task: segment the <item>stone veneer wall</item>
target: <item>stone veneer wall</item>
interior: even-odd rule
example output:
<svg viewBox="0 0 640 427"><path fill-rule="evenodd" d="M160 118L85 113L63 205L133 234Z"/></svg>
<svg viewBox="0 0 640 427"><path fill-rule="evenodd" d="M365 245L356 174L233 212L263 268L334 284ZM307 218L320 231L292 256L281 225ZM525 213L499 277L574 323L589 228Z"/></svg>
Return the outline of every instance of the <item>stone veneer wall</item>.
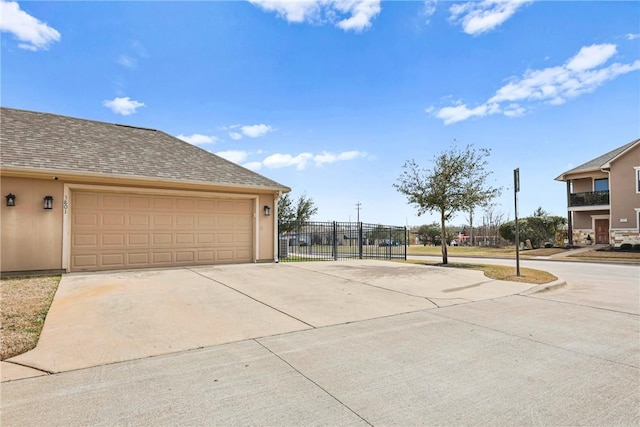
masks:
<svg viewBox="0 0 640 427"><path fill-rule="evenodd" d="M595 244L595 231L593 230L579 229L581 230L573 230L573 244L576 246L586 246L590 244ZM587 236L591 236L591 240L590 243L587 239Z"/></svg>
<svg viewBox="0 0 640 427"><path fill-rule="evenodd" d="M615 247L619 247L621 244L625 243L636 244L640 244L640 232L637 230L611 230L611 240Z"/></svg>

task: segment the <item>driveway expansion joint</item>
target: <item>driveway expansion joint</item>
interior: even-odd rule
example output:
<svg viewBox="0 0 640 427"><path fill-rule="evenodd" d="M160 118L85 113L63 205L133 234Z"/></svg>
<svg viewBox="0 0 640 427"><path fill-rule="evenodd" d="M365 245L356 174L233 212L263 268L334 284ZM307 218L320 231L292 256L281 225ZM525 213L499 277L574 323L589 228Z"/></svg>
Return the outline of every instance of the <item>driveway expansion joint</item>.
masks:
<svg viewBox="0 0 640 427"><path fill-rule="evenodd" d="M41 368L39 368L25 364L14 361L10 359L6 359L6 360L1 361L5 363L10 363L14 365L23 367L35 370L41 372L42 372L48 375L52 375L56 373L55 372L46 370Z"/></svg>
<svg viewBox="0 0 640 427"><path fill-rule="evenodd" d="M257 339L254 339L255 342L284 363L292 369L301 376L321 390L330 397L370 426L374 425L366 419L361 415L355 411L342 401L330 392L315 381L310 378L303 373L286 360L281 356L273 351L268 347Z"/></svg>
<svg viewBox="0 0 640 427"><path fill-rule="evenodd" d="M317 327L296 317L262 301L229 285L227 284L207 276L199 272L187 267L186 269L212 282L216 283L236 292L254 301L278 312L297 321L306 325L313 329Z"/></svg>

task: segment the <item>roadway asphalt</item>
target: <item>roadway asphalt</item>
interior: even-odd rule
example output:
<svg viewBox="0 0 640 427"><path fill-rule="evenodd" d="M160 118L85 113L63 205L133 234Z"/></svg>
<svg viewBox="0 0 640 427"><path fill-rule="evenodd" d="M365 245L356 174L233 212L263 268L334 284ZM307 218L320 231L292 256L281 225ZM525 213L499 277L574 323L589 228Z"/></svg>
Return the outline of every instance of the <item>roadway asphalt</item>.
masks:
<svg viewBox="0 0 640 427"><path fill-rule="evenodd" d="M637 267L527 260L525 265L545 269L568 280L566 286L539 293L504 296L338 324L322 326L187 351L2 383L2 425L85 425L89 424L244 425L629 425L640 425L640 333L638 288L640 284Z"/></svg>

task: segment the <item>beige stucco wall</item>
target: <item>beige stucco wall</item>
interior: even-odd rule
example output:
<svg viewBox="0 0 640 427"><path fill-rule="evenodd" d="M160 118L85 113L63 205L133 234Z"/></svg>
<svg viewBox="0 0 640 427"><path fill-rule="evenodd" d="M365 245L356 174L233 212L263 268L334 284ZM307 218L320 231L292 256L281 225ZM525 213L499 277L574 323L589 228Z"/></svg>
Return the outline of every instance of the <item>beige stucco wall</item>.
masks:
<svg viewBox="0 0 640 427"><path fill-rule="evenodd" d="M276 210L274 204L274 194L268 194L266 195L260 195L258 201L258 215L259 219L258 226L259 238L258 257L258 261L272 261L275 259L274 254L274 238L275 232L274 217L276 214ZM263 210L264 206L269 206L271 209L271 216L265 216Z"/></svg>
<svg viewBox="0 0 640 427"><path fill-rule="evenodd" d="M592 177L575 179L571 179L572 185L573 193L590 192L594 191L594 179L606 178L609 176L605 173L601 172L594 172Z"/></svg>
<svg viewBox="0 0 640 427"><path fill-rule="evenodd" d="M633 229L638 230L638 213L634 210L640 207L640 193L637 192L636 185L636 172L634 167L640 167L640 144L633 149L629 151L611 163L610 180L611 226L612 229Z"/></svg>
<svg viewBox="0 0 640 427"><path fill-rule="evenodd" d="M78 179L70 180L48 178L44 179L17 176L11 177L3 175L0 180L0 188L2 196L0 214L0 272L47 270L62 270L63 234L63 207L64 183L79 184L84 182ZM256 257L258 261L274 261L274 238L275 234L274 217L276 212L274 204L274 193L257 195L258 244ZM43 210L43 198L46 194L54 197L53 210ZM16 206L7 208L4 196L10 193L16 194ZM270 217L264 216L263 208L266 204L272 208ZM146 187L160 189L170 187L157 185ZM185 190L194 191L193 187Z"/></svg>
<svg viewBox="0 0 640 427"><path fill-rule="evenodd" d="M62 228L63 214L62 210L63 190L63 182L51 179L47 180L4 177L0 178L0 186L2 193L0 214L1 226L1 234L0 271L58 270L62 268ZM43 210L43 198L48 195L54 198L52 210ZM16 195L16 206L7 208L5 196L10 193Z"/></svg>
<svg viewBox="0 0 640 427"><path fill-rule="evenodd" d="M573 212L573 228L576 230L591 230L591 233L593 233L593 225L592 216L599 216L608 215L609 212L606 210L595 210L591 211L579 211Z"/></svg>

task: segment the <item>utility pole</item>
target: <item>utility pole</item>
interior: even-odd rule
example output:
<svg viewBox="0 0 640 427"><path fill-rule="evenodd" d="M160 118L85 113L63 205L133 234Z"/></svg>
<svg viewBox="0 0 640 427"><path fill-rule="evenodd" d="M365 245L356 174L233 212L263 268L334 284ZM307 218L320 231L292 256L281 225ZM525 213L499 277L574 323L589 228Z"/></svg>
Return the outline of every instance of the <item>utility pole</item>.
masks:
<svg viewBox="0 0 640 427"><path fill-rule="evenodd" d="M518 212L518 193L520 190L520 184L519 167L514 170L514 192L515 214L515 233L516 255L516 273L519 278L520 275L519 244L519 235Z"/></svg>
<svg viewBox="0 0 640 427"><path fill-rule="evenodd" d="M360 212L362 204L359 202L356 203L357 217L357 222L360 223Z"/></svg>

